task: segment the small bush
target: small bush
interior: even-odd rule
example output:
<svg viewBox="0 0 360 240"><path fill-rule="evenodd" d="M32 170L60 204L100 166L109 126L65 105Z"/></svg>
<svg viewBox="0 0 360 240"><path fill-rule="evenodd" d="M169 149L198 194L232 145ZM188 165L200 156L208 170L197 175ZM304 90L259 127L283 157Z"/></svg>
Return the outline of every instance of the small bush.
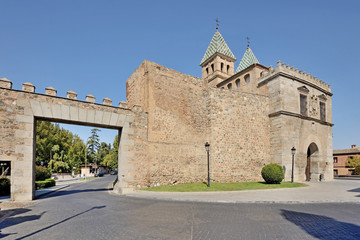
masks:
<svg viewBox="0 0 360 240"><path fill-rule="evenodd" d="M360 175L360 165L356 166L354 171L354 175Z"/></svg>
<svg viewBox="0 0 360 240"><path fill-rule="evenodd" d="M9 179L5 177L0 177L0 196L3 196L10 195L10 179Z"/></svg>
<svg viewBox="0 0 360 240"><path fill-rule="evenodd" d="M42 181L51 177L51 173L46 167L40 166L36 166L35 173L35 181Z"/></svg>
<svg viewBox="0 0 360 240"><path fill-rule="evenodd" d="M56 183L54 179L47 179L43 181L36 181L35 184L36 190L46 188L51 187L56 185Z"/></svg>
<svg viewBox="0 0 360 240"><path fill-rule="evenodd" d="M273 163L274 164L269 164L263 167L262 171L261 172L262 176L266 183L271 184L280 184L280 183L284 178L284 171L282 167L280 165Z"/></svg>

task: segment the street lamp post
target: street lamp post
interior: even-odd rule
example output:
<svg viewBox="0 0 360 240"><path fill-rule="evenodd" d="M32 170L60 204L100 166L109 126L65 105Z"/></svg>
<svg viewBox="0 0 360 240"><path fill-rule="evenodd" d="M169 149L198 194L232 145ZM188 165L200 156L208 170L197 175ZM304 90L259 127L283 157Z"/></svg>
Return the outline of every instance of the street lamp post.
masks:
<svg viewBox="0 0 360 240"><path fill-rule="evenodd" d="M291 183L295 182L294 181L294 157L296 150L294 146L291 150L292 156L292 168Z"/></svg>
<svg viewBox="0 0 360 240"><path fill-rule="evenodd" d="M205 144L205 146L207 153L207 170L208 174L207 181L207 186L210 187L210 174L209 159L209 149L210 145L207 141Z"/></svg>

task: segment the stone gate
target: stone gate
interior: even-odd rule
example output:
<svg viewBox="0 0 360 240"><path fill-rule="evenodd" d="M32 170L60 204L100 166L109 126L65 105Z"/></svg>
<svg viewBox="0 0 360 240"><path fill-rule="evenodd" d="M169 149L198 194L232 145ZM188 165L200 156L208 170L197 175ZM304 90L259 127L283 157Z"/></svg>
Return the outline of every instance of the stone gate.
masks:
<svg viewBox="0 0 360 240"><path fill-rule="evenodd" d="M35 93L35 87L30 83L24 83L21 91L12 89L12 82L6 79L0 79L0 159L6 161L11 161L11 199L15 201L26 201L34 199L35 185L35 152L36 120L42 120L115 129L119 130L120 141L119 142L119 154L118 158L119 164L118 182L115 189L121 193L134 189L135 175L139 178L140 174L134 174L141 164L142 139L147 119L146 114L142 112L140 106L135 106L130 110L125 103L121 102L118 107L112 106L112 101L106 97L103 101L103 105L95 103L95 97L87 94L85 102L77 99L77 94L72 91L67 91L67 98L60 97L56 96L57 91L50 87L45 89L45 94Z"/></svg>

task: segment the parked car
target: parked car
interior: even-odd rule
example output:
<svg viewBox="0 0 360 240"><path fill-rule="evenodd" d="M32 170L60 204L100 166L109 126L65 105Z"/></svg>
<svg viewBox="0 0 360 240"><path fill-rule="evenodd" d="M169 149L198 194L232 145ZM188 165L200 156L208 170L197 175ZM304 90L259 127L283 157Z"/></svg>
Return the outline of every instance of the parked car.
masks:
<svg viewBox="0 0 360 240"><path fill-rule="evenodd" d="M96 172L95 177L100 177L104 176L104 173L102 172L98 172L100 173L97 173Z"/></svg>
<svg viewBox="0 0 360 240"><path fill-rule="evenodd" d="M110 174L113 175L115 175L119 172L116 170L112 170Z"/></svg>

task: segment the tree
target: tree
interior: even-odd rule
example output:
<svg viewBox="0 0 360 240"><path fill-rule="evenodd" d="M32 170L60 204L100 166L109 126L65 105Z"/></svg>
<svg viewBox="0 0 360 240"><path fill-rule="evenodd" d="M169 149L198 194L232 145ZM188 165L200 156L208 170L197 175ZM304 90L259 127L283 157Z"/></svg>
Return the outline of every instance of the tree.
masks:
<svg viewBox="0 0 360 240"><path fill-rule="evenodd" d="M346 164L348 167L355 168L358 166L360 166L360 158L359 156L351 157L351 156L347 158L347 162Z"/></svg>
<svg viewBox="0 0 360 240"><path fill-rule="evenodd" d="M60 127L59 124L53 123L46 121L37 121L36 126L36 165L42 165L46 166L51 170L55 172L69 172L75 167L79 170L79 166L84 162L84 153L85 145L81 139L76 135L74 135L69 131Z"/></svg>
<svg viewBox="0 0 360 240"><path fill-rule="evenodd" d="M101 142L99 149L97 153L97 159L99 163L102 163L105 157L105 156L109 154L111 149L111 145L110 143L108 144L104 142Z"/></svg>
<svg viewBox="0 0 360 240"><path fill-rule="evenodd" d="M113 149L112 147L108 155L106 155L103 161L103 165L106 166L111 169L114 169L118 167L118 156L119 140L118 135L116 135L113 144Z"/></svg>
<svg viewBox="0 0 360 240"><path fill-rule="evenodd" d="M87 144L88 153L88 157L92 163L97 163L97 153L100 147L100 142L99 138L98 133L100 130L95 128L91 130L91 135L88 139Z"/></svg>

